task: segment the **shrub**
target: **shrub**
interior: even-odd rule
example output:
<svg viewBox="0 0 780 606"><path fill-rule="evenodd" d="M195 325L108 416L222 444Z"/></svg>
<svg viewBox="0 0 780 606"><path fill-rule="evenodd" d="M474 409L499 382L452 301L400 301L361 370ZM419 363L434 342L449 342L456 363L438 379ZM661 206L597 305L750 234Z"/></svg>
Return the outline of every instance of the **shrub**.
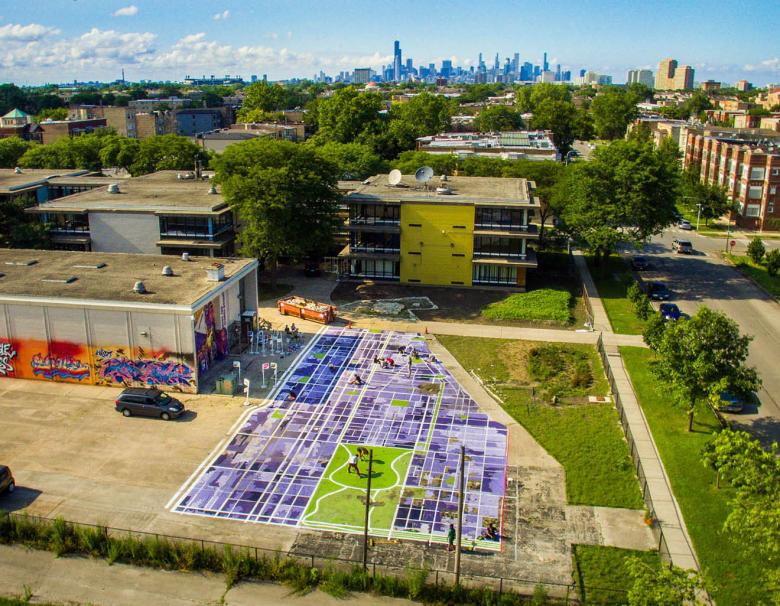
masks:
<svg viewBox="0 0 780 606"><path fill-rule="evenodd" d="M773 277L777 275L780 270L780 249L774 249L765 254L765 259L766 267L768 275Z"/></svg>
<svg viewBox="0 0 780 606"><path fill-rule="evenodd" d="M642 320L647 320L653 312L653 308L649 298L646 294L642 293L638 299L638 300L634 302L636 316Z"/></svg>
<svg viewBox="0 0 780 606"><path fill-rule="evenodd" d="M766 248L762 240L759 236L754 236L751 240L747 248L747 254L756 265L760 264L766 252Z"/></svg>
<svg viewBox="0 0 780 606"><path fill-rule="evenodd" d="M644 294L640 286L639 282L632 280L631 284L627 288L626 294L628 298L636 307L637 303Z"/></svg>
<svg viewBox="0 0 780 606"><path fill-rule="evenodd" d="M559 347L552 345L548 346L535 347L529 352L528 363L531 376L535 379L541 381L548 380L562 373L565 369L566 360L562 351Z"/></svg>

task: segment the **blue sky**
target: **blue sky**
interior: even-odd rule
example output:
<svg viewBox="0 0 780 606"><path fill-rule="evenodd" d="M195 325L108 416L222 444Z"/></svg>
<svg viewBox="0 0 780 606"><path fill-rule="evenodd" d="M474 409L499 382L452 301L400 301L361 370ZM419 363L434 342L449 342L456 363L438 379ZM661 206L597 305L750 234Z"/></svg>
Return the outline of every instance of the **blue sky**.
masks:
<svg viewBox="0 0 780 606"><path fill-rule="evenodd" d="M733 82L743 77L759 85L780 82L780 0L753 0L737 6L732 0L622 1L590 0L547 2L523 0L508 1L342 0L124 0L0 0L0 80L29 83L118 78L123 66L128 79L181 79L187 74L266 74L272 79L312 75L322 69L331 74L361 66L379 67L391 59L393 40L400 39L405 58L411 55L416 66L453 57L460 66L475 63L480 50L490 62L497 51L502 59L519 51L521 60L539 63L545 50L550 61L574 70L584 67L614 76L616 82L624 81L626 68L655 66L667 55L696 67L696 80L714 79Z"/></svg>

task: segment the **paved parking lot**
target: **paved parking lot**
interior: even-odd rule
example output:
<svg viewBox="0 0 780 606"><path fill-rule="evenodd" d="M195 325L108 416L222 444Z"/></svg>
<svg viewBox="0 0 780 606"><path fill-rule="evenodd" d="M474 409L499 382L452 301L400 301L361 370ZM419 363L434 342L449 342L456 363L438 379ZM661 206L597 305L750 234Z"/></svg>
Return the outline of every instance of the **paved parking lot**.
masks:
<svg viewBox="0 0 780 606"><path fill-rule="evenodd" d="M174 421L135 417L125 418L114 410L113 403L119 389L15 379L0 379L0 418L2 422L2 439L0 443L0 463L9 464L19 485L14 494L2 496L2 508L40 515L143 531L284 548L294 543L295 532L266 526L237 524L233 521L199 519L170 513L164 507L178 489L246 412L240 397L182 395L181 399L190 412Z"/></svg>

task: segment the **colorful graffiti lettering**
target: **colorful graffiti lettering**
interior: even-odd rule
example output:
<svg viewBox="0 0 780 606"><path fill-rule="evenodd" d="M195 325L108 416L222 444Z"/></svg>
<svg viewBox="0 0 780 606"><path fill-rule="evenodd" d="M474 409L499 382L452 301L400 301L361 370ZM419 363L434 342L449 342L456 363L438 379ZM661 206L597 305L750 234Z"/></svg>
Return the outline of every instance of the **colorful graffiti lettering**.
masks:
<svg viewBox="0 0 780 606"><path fill-rule="evenodd" d="M204 372L211 367L214 361L225 357L229 350L226 327L218 328L214 303L211 301L195 313L195 344L200 371ZM224 303L220 314L225 314Z"/></svg>
<svg viewBox="0 0 780 606"><path fill-rule="evenodd" d="M79 381L90 378L90 369L88 365L70 356L59 356L55 354L44 355L39 353L33 356L31 360L31 366L34 375L39 375L47 379L76 379Z"/></svg>
<svg viewBox="0 0 780 606"><path fill-rule="evenodd" d="M17 353L12 343L8 342L0 343L0 375L6 376L10 373L14 373L15 369L14 368L13 361Z"/></svg>
<svg viewBox="0 0 780 606"><path fill-rule="evenodd" d="M155 360L135 360L124 357L110 357L98 362L100 378L114 383L127 384L142 383L148 385L162 385L174 387L184 387L193 385L192 371L187 365L175 361Z"/></svg>

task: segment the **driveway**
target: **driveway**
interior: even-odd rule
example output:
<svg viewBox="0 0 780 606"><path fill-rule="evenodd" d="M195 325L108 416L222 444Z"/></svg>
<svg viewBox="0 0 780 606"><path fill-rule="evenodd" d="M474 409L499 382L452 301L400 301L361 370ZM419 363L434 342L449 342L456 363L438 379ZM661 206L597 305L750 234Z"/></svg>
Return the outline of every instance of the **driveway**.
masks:
<svg viewBox="0 0 780 606"><path fill-rule="evenodd" d="M693 314L701 304L722 312L737 322L743 333L753 336L750 351L749 363L757 368L763 381L763 386L759 393L762 406L733 417L739 424L743 424L762 440L780 440L780 371L777 366L777 355L780 350L780 304L720 257L725 245L725 239L708 238L672 227L646 246L643 253L650 257L653 268L643 273L643 279L664 280L674 293L673 300L684 313ZM672 252L671 244L674 239L686 239L693 243L695 255L678 255ZM738 240L734 251L743 255L748 242L747 238L732 238ZM766 241L767 247L777 247L780 242Z"/></svg>

